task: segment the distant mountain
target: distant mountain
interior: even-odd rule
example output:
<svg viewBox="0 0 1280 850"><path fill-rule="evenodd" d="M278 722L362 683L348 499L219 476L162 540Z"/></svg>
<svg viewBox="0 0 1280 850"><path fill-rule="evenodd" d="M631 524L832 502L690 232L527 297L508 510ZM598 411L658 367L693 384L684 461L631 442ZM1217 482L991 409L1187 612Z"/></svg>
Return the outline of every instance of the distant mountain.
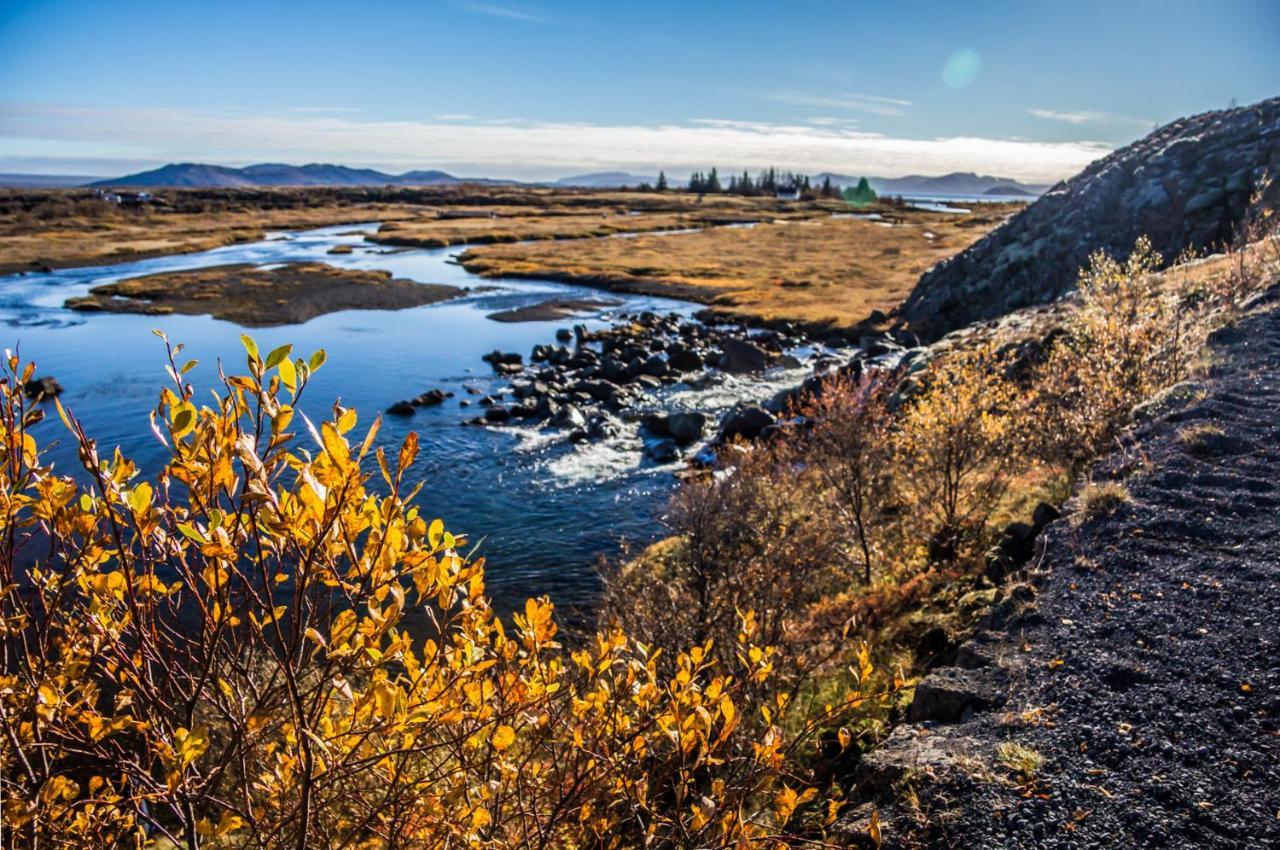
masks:
<svg viewBox="0 0 1280 850"><path fill-rule="evenodd" d="M0 188L68 188L82 186L92 181L103 179L95 176L77 175L53 175L10 173L0 173Z"/></svg>
<svg viewBox="0 0 1280 850"><path fill-rule="evenodd" d="M411 171L397 176L372 169L361 169L329 164L310 164L299 166L274 163L257 164L239 168L194 163L168 164L153 170L116 178L95 180L87 185L94 187L143 187L222 188L353 186L379 186L388 185L417 186L468 183L500 184L507 181L459 178L442 171Z"/></svg>
<svg viewBox="0 0 1280 850"><path fill-rule="evenodd" d="M645 183L653 186L657 181L657 176L643 176L620 171L600 172L570 176L555 181L554 185L569 187L599 188L632 187Z"/></svg>
<svg viewBox="0 0 1280 850"><path fill-rule="evenodd" d="M868 177L868 182L879 195L950 195L972 197L990 194L1009 196L1038 196L1048 189L1048 185L1024 184L1009 178L955 172L939 176L910 175L897 178ZM856 185L861 176L827 173L822 173L813 178L813 182L818 183L829 177L834 184L841 186Z"/></svg>

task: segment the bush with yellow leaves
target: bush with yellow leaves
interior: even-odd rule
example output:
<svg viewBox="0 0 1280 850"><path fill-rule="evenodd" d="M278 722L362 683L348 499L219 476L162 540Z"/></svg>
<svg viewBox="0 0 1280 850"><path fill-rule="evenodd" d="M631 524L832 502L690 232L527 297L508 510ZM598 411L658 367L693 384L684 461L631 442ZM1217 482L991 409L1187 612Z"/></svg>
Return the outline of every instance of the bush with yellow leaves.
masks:
<svg viewBox="0 0 1280 850"><path fill-rule="evenodd" d="M805 717L789 717L786 699L760 705L749 694L772 676L776 650L762 642L756 614L742 609L725 647L707 639L669 657L610 626L570 650L559 645L551 601L533 598L506 624L485 598L483 562L463 555L465 541L417 512L408 473L420 446L412 433L392 458L375 445L378 421L358 436L356 411L338 407L317 427L295 408L325 354L295 360L287 345L265 355L246 337L247 372L222 376L213 404L198 407L177 347L169 349L171 387L164 389L151 426L171 455L153 483L117 451L105 456L68 411L56 408L78 446L87 484L59 475L43 464L36 439L44 415L21 392L35 368L7 355L0 387L0 612L5 656L0 688L4 835L12 847L392 848L774 847L796 833L819 838L839 799L824 808L795 766L796 754L873 694L867 648L852 691Z"/></svg>

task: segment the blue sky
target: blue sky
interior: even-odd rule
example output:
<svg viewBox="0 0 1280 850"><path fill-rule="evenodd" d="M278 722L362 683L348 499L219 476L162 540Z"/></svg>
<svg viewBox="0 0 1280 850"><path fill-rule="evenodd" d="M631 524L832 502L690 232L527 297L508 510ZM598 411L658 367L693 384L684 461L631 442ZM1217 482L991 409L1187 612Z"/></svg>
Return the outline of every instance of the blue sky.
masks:
<svg viewBox="0 0 1280 850"><path fill-rule="evenodd" d="M117 174L170 162L330 161L400 170L435 167L473 176L544 177L607 169L684 174L692 167L778 167L881 175L972 170L1050 181L1180 115L1280 95L1280 2L1269 0L1057 2L554 2L550 0L445 0L283 3L215 2L0 2L0 171Z"/></svg>

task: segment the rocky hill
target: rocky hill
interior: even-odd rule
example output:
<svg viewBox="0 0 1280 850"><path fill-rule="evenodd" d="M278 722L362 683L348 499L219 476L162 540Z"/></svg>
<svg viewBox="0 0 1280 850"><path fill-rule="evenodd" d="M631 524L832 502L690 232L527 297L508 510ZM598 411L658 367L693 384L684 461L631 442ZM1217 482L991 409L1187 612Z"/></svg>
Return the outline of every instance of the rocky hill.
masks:
<svg viewBox="0 0 1280 850"><path fill-rule="evenodd" d="M927 272L897 312L921 337L932 338L975 321L1001 316L1019 307L1052 301L1070 291L1092 252L1102 249L1116 256L1126 256L1138 237L1145 234L1170 263L1185 249L1203 250L1224 245L1259 208L1252 200L1269 175L1280 176L1280 97L1249 106L1201 114L1174 122L1090 165L1078 175L1056 186L1006 224L955 257ZM1280 198L1280 179L1267 188L1262 204L1274 207Z"/></svg>

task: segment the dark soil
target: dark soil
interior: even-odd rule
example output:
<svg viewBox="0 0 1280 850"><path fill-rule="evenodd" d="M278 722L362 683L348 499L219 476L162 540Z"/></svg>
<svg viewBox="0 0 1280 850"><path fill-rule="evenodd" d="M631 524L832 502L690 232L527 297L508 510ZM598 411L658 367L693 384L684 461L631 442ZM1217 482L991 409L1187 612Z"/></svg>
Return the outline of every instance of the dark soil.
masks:
<svg viewBox="0 0 1280 850"><path fill-rule="evenodd" d="M885 746L864 758L864 780L880 789L881 812L890 822L884 846L967 848L1189 847L1232 848L1280 847L1280 310L1272 308L1217 334L1216 364L1206 379L1147 407L1130 443L1094 470L1094 480L1122 480L1133 498L1109 516L1085 519L1077 512L1049 525L1028 586L995 607L988 631L960 649L957 666L927 676L915 700L962 711L955 724L921 704L930 722L897 729ZM1020 772L1007 741L1029 748L1044 759L1029 775ZM918 791L919 807L904 804L903 781Z"/></svg>
<svg viewBox="0 0 1280 850"><path fill-rule="evenodd" d="M192 315L206 314L249 327L259 327L300 323L329 312L358 309L394 310L428 304L458 296L463 290L454 287L392 278L389 272L341 269L318 263L294 263L267 269L241 264L143 276L92 288L88 296L69 299L65 306L75 310L160 315L174 313Z"/></svg>

